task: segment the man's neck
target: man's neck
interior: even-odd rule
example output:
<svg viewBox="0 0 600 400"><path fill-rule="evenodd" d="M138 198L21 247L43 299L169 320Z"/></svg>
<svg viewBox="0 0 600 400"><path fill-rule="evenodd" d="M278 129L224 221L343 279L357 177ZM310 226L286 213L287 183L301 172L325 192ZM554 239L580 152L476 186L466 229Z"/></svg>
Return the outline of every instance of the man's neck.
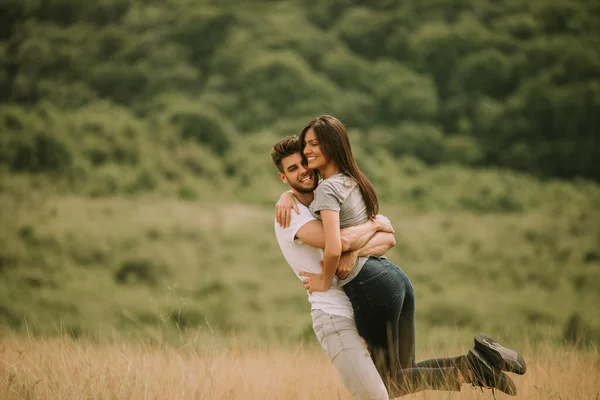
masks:
<svg viewBox="0 0 600 400"><path fill-rule="evenodd" d="M300 203L307 207L309 207L310 203L312 202L314 198L314 194L313 192L307 193L303 193L299 192L296 190L292 189L293 194Z"/></svg>

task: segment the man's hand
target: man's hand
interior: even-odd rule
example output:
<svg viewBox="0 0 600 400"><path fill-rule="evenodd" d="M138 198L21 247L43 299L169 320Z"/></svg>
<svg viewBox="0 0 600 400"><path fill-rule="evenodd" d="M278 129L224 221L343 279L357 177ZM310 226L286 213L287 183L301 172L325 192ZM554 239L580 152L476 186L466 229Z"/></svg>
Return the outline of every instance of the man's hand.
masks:
<svg viewBox="0 0 600 400"><path fill-rule="evenodd" d="M341 254L340 261L336 270L336 274L335 274L338 279L345 279L349 274L355 266L358 255L358 251L348 252Z"/></svg>
<svg viewBox="0 0 600 400"><path fill-rule="evenodd" d="M323 274L316 274L308 272L299 272L299 276L307 277L307 279L303 280L304 285L309 294L311 294L314 292L324 292L330 289L331 283L331 279L329 282L325 282L325 278ZM321 266L323 269L323 263L321 260Z"/></svg>
<svg viewBox="0 0 600 400"><path fill-rule="evenodd" d="M383 232L391 233L394 234L395 232L391 223L389 219L383 215L382 214L378 214L375 218L374 220L378 228L378 231Z"/></svg>

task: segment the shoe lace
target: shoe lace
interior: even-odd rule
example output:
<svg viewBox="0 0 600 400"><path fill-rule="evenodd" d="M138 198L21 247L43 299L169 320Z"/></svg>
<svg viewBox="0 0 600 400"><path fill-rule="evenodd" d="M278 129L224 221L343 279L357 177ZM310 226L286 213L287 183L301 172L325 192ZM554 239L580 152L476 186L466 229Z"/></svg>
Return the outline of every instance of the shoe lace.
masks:
<svg viewBox="0 0 600 400"><path fill-rule="evenodd" d="M496 398L495 392L495 388L493 387L487 387L487 386L485 387L491 389L492 396L494 400L498 400ZM483 393L484 393L483 386L476 386L475 384L471 383L471 387L473 388L477 388Z"/></svg>

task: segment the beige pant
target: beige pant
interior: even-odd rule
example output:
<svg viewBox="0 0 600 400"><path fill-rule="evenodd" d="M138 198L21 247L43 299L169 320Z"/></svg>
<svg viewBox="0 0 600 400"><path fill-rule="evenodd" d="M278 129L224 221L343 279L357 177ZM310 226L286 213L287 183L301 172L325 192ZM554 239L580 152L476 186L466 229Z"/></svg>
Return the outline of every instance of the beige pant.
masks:
<svg viewBox="0 0 600 400"><path fill-rule="evenodd" d="M369 354L366 346L359 335L354 320L339 316L326 313L320 310L312 310L313 326L317 339L333 363L344 386L350 391L354 399L363 400L372 400L389 399L387 390Z"/></svg>

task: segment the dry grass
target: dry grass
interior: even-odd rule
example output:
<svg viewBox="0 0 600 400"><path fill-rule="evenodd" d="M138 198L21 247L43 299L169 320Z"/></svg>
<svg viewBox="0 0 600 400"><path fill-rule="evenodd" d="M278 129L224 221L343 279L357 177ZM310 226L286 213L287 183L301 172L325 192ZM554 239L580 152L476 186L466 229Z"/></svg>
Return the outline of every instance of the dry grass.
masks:
<svg viewBox="0 0 600 400"><path fill-rule="evenodd" d="M311 346L294 349L277 346L266 348L249 348L232 343L222 348L207 346L184 346L178 349L157 345L120 341L102 343L67 338L23 338L8 336L0 339L0 398L8 400L17 399L349 399L349 395L342 386L333 367L321 351ZM600 399L600 359L596 349L581 351L572 348L542 346L537 349L524 352L529 364L529 372L523 376L514 376L520 399ZM408 399L493 399L490 390L482 391L465 386L460 393L426 392L404 397ZM501 393L496 398L509 398Z"/></svg>

